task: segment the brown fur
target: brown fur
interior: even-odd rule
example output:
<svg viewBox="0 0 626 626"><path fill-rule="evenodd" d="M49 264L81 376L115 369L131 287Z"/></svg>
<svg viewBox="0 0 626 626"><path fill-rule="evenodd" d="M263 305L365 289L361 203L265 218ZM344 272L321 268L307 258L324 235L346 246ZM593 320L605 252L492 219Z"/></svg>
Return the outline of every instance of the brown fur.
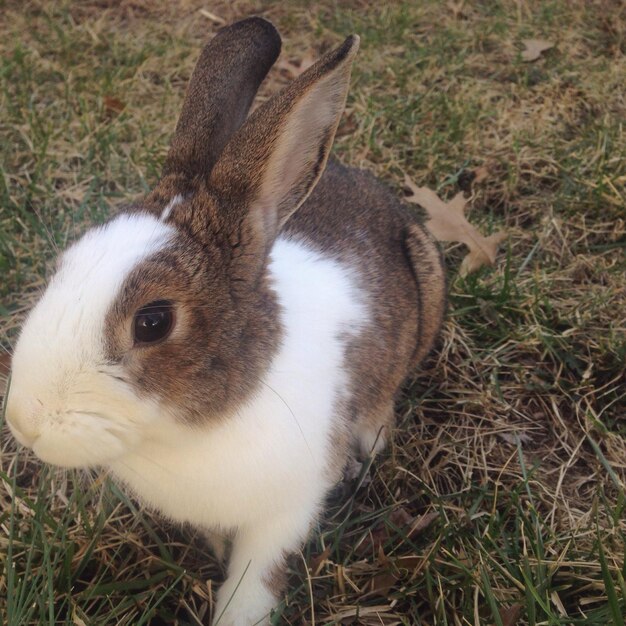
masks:
<svg viewBox="0 0 626 626"><path fill-rule="evenodd" d="M276 350L280 339L279 312L275 299L265 280L261 281L246 299L233 297L235 288L228 270L229 246L217 239L211 244L206 240L200 242L181 233L172 246L140 264L129 276L122 287L121 296L108 314L107 327L111 330L106 348L109 361L121 363L138 393L158 398L179 418L194 424L206 423L207 418L230 415L256 389ZM142 306L159 299L174 301L177 321L171 336L163 343L132 347L132 328L134 313Z"/></svg>
<svg viewBox="0 0 626 626"><path fill-rule="evenodd" d="M281 595L285 590L287 586L287 578L286 563L289 555L283 553L278 555L274 565L271 570L266 573L263 580L266 587L274 596L278 602Z"/></svg>
<svg viewBox="0 0 626 626"><path fill-rule="evenodd" d="M238 22L222 30L204 47L193 73L164 168L164 174L183 172L190 179L200 172L209 173L229 139L244 121L260 84L280 53L281 39L273 25L263 18L253 17Z"/></svg>
<svg viewBox="0 0 626 626"><path fill-rule="evenodd" d="M446 278L440 250L433 241L429 233L419 224L411 224L408 228L406 239L406 246L418 290L419 314L417 345L412 360L416 368L431 350L440 331L446 307Z"/></svg>

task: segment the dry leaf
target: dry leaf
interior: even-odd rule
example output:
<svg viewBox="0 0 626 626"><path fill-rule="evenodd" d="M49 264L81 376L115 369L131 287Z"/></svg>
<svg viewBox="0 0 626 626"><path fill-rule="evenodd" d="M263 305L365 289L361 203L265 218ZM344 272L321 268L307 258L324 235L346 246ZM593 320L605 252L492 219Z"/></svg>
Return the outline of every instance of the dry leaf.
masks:
<svg viewBox="0 0 626 626"><path fill-rule="evenodd" d="M395 536L394 527L400 529L405 536L409 539L414 539L427 528L440 515L436 512L431 512L415 517L410 514L404 507L398 507L389 514L388 523L380 522L370 534L371 542L364 541L358 546L357 551L361 554L365 554L373 550L378 552L378 562L386 565L387 561L382 548L391 538Z"/></svg>
<svg viewBox="0 0 626 626"><path fill-rule="evenodd" d="M433 521L439 517L439 513L436 511L431 511L430 513L426 513L416 518L411 526L408 536L411 540L416 537L432 524Z"/></svg>
<svg viewBox="0 0 626 626"><path fill-rule="evenodd" d="M453 0L448 0L447 6L452 12L454 19L458 19L462 15L463 5L465 4L465 0L460 0L456 2Z"/></svg>
<svg viewBox="0 0 626 626"><path fill-rule="evenodd" d="M414 555L409 555L407 556L401 556L395 559L394 564L400 572L405 571L409 573L413 572L418 568L422 568L428 558L424 556Z"/></svg>
<svg viewBox="0 0 626 626"><path fill-rule="evenodd" d="M318 576L324 564L328 559L331 553L331 547L329 546L320 554L316 556L311 559L309 568L314 576Z"/></svg>
<svg viewBox="0 0 626 626"><path fill-rule="evenodd" d="M518 603L510 606L511 607L501 607L499 610L500 615L503 626L515 626L518 622L522 612L523 605Z"/></svg>
<svg viewBox="0 0 626 626"><path fill-rule="evenodd" d="M556 607L562 617L568 618L569 616L561 600L557 591L553 590L550 594L551 600Z"/></svg>
<svg viewBox="0 0 626 626"><path fill-rule="evenodd" d="M388 571L375 575L370 581L370 593L377 596L387 597L392 589L400 578L400 574L392 571Z"/></svg>
<svg viewBox="0 0 626 626"><path fill-rule="evenodd" d="M405 198L409 202L420 205L427 211L428 218L424 225L438 241L463 242L470 250L463 260L460 269L460 274L464 276L477 270L485 265L492 266L495 262L498 246L506 237L506 233L500 231L487 237L482 236L467 220L464 214L466 202L461 191L448 203L441 200L434 191L426 187L419 187L405 174L405 186L411 190L411 195Z"/></svg>
<svg viewBox="0 0 626 626"><path fill-rule="evenodd" d="M117 98L110 96L105 96L103 100L104 108L108 113L114 113L118 114L122 112L126 106L124 102L123 102Z"/></svg>
<svg viewBox="0 0 626 626"><path fill-rule="evenodd" d="M78 615L76 610L75 608L72 615L72 619L74 626L87 626L85 621Z"/></svg>
<svg viewBox="0 0 626 626"><path fill-rule="evenodd" d="M527 434L519 432L501 432L497 433L500 438L507 443L517 446L518 443L523 446L525 444L532 442L532 438Z"/></svg>
<svg viewBox="0 0 626 626"><path fill-rule="evenodd" d="M537 60L541 57L542 53L554 47L554 43L546 40L534 39L522 40L522 44L526 47L525 48L521 55L523 61L530 62Z"/></svg>
<svg viewBox="0 0 626 626"><path fill-rule="evenodd" d="M414 520L414 518L404 507L400 506L392 511L389 515L389 522L398 528L402 528L410 526Z"/></svg>
<svg viewBox="0 0 626 626"><path fill-rule="evenodd" d="M488 178L489 174L489 170L484 166L479 166L473 170L474 176L473 182L477 184L482 182Z"/></svg>

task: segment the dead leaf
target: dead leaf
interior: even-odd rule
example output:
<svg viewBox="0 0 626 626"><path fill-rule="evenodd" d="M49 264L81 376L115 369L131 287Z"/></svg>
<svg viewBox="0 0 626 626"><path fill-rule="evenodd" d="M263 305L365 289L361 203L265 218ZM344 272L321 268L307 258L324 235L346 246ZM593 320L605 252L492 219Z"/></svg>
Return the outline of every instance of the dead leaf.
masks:
<svg viewBox="0 0 626 626"><path fill-rule="evenodd" d="M72 619L74 626L87 626L85 621L78 615L76 610L75 608L72 615Z"/></svg>
<svg viewBox="0 0 626 626"><path fill-rule="evenodd" d="M458 19L462 15L463 5L465 4L465 0L460 0L456 2L453 0L448 0L447 6L452 12L454 19Z"/></svg>
<svg viewBox="0 0 626 626"><path fill-rule="evenodd" d="M330 555L331 551L331 547L329 546L320 554L312 558L309 566L313 576L318 576L321 570L323 565L328 559Z"/></svg>
<svg viewBox="0 0 626 626"><path fill-rule="evenodd" d="M404 507L400 506L392 511L389 515L389 522L395 526L399 528L403 528L408 526L412 524L414 518Z"/></svg>
<svg viewBox="0 0 626 626"><path fill-rule="evenodd" d="M532 437L525 433L515 432L501 432L497 433L500 438L507 443L517 446L518 443L523 446L525 444L532 442Z"/></svg>
<svg viewBox="0 0 626 626"><path fill-rule="evenodd" d="M489 170L484 166L479 166L473 170L474 178L473 182L477 184L483 182L488 178L489 174Z"/></svg>
<svg viewBox="0 0 626 626"><path fill-rule="evenodd" d="M498 246L507 236L505 232L499 231L487 237L482 236L467 220L464 214L467 203L461 191L452 200L446 203L439 198L435 192L426 187L418 187L405 173L405 186L411 191L411 195L405 198L408 202L421 205L426 211L428 216L425 226L438 241L448 241L464 243L470 250L461 263L460 274L464 276L477 270L485 265L492 266L495 262Z"/></svg>
<svg viewBox="0 0 626 626"><path fill-rule="evenodd" d="M554 43L546 40L536 39L526 39L521 41L525 48L521 55L523 61L530 62L537 60L541 57L542 53L554 47Z"/></svg>
<svg viewBox="0 0 626 626"><path fill-rule="evenodd" d="M410 573L419 568L423 567L427 559L427 556L411 555L406 556L401 556L397 558L394 562L394 564L400 572L406 571Z"/></svg>
<svg viewBox="0 0 626 626"><path fill-rule="evenodd" d="M105 96L103 100L104 108L106 112L118 114L122 112L126 106L124 102L115 97L109 96Z"/></svg>
<svg viewBox="0 0 626 626"><path fill-rule="evenodd" d="M553 590L550 594L550 597L553 603L557 608L561 616L566 618L569 617L567 612L561 600L557 591Z"/></svg>
<svg viewBox="0 0 626 626"><path fill-rule="evenodd" d="M475 248L471 249L470 253L466 255L461 264L459 270L460 276L466 276L478 270L485 265L492 266L495 264L495 260L499 244L507 238L507 234L503 231L499 231L487 237L483 237L470 225L475 234L474 238Z"/></svg>
<svg viewBox="0 0 626 626"><path fill-rule="evenodd" d="M392 571L388 571L376 575L371 579L370 586L370 592L374 595L383 597L387 597L392 589L400 578L399 574Z"/></svg>
<svg viewBox="0 0 626 626"><path fill-rule="evenodd" d="M420 516L416 518L411 526L408 536L411 539L415 538L425 530L439 517L439 513L436 511L431 511Z"/></svg>
<svg viewBox="0 0 626 626"><path fill-rule="evenodd" d="M378 559L379 563L386 564L388 562L384 554L383 546L396 534L393 529L394 527L400 529L403 535L410 539L414 539L428 527L435 519L439 517L438 513L432 511L416 517L412 516L404 507L398 507L389 514L388 522L381 521L370 534L371 542L364 541L358 546L357 550L360 554L364 554L368 553L372 550L378 552Z"/></svg>
<svg viewBox="0 0 626 626"><path fill-rule="evenodd" d="M500 615L503 626L515 626L518 622L524 605L518 603L507 607L501 607L499 610Z"/></svg>

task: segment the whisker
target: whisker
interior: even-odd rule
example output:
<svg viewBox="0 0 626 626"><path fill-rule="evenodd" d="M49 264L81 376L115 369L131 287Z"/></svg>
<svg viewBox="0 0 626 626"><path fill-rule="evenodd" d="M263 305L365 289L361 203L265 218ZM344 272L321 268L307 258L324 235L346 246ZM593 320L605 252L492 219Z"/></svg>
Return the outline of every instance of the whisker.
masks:
<svg viewBox="0 0 626 626"><path fill-rule="evenodd" d="M121 459L117 459L116 463L125 468L142 480L145 484L150 486L152 484L148 479L148 473L144 472L139 472L126 462ZM155 460L140 453L135 452L135 455L142 459L151 463L156 467L164 471L170 475L170 476L179 477L182 475L173 472L164 466L156 462Z"/></svg>
<svg viewBox="0 0 626 626"><path fill-rule="evenodd" d="M149 484L147 480L146 479L146 475L138 472L131 466L120 459L119 458L116 462L116 463L128 470L139 478L143 481Z"/></svg>
<svg viewBox="0 0 626 626"><path fill-rule="evenodd" d="M42 215L38 208L33 204L32 208L42 226L43 226L47 236L48 241L51 245L55 253L57 254L60 252L59 247L57 243L51 230L43 219Z"/></svg>
<svg viewBox="0 0 626 626"><path fill-rule="evenodd" d="M114 374L103 369L98 369L97 372L124 383L129 383L128 379L118 374Z"/></svg>
<svg viewBox="0 0 626 626"><path fill-rule="evenodd" d="M156 467L166 472L171 475L177 477L181 475L172 471L152 458L141 453L135 451L134 454L140 458L151 463Z"/></svg>
<svg viewBox="0 0 626 626"><path fill-rule="evenodd" d="M258 379L258 381L275 394L281 401L289 411L295 422L300 432L311 457L314 458L314 456L303 430L294 412L284 398L274 389L267 383L263 379Z"/></svg>

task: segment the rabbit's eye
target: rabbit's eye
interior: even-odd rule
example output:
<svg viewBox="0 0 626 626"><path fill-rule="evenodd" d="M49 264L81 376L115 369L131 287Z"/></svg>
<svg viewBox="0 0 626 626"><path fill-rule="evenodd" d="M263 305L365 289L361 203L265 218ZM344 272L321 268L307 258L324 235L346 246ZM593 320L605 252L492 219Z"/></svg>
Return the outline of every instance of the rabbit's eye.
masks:
<svg viewBox="0 0 626 626"><path fill-rule="evenodd" d="M171 302L162 300L150 303L139 309L135 314L133 328L133 336L135 344L140 344L155 343L164 340L170 333L174 325L174 310Z"/></svg>

